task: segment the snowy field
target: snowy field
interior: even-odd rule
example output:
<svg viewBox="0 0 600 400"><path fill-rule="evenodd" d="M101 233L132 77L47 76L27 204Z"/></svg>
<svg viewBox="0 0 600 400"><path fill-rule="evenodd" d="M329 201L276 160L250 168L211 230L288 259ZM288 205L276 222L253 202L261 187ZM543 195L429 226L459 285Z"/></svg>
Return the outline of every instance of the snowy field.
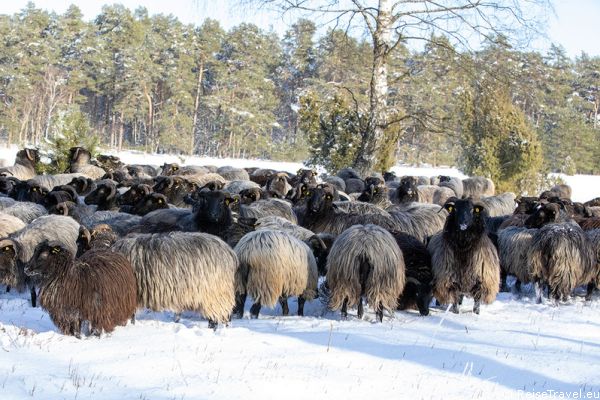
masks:
<svg viewBox="0 0 600 400"><path fill-rule="evenodd" d="M28 295L0 292L0 399L228 399L339 399L511 399L556 398L600 398L600 296L587 303L578 297L570 303L555 307L549 304L536 305L531 287L525 285L523 297L508 293L500 294L495 303L482 307L480 316L471 312L472 300L465 300L459 316L434 307L427 318L415 312L400 312L385 316L383 324L375 323L374 315L370 309L363 320L356 320L356 310L350 311L350 319L342 322L338 312L326 312L318 299L307 304L304 317L281 317L281 309L262 309L260 319L252 320L247 316L215 331L207 329L207 322L193 313L185 313L177 324L172 313L137 312L137 324L118 328L110 335L80 340L59 334L46 313L28 305ZM190 164L265 166L295 172L301 164L246 160L227 160L192 158L184 160ZM573 188L575 200L586 200L598 196L600 177L573 176L565 179ZM124 162L160 164L166 161L183 161L176 157L121 153ZM397 174L434 175L444 174L461 176L458 170L398 168ZM0 159L14 160L15 149L0 149ZM296 313L296 301L290 299L290 313Z"/></svg>

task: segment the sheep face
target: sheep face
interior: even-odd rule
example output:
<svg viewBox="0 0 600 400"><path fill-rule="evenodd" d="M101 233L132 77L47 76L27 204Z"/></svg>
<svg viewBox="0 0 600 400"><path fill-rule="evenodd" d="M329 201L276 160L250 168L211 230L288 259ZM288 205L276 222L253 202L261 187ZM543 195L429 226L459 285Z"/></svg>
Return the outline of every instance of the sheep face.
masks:
<svg viewBox="0 0 600 400"><path fill-rule="evenodd" d="M86 196L84 200L85 204L89 205L93 204L97 204L99 205L111 201L115 199L116 193L116 187L111 184L100 184L97 188Z"/></svg>
<svg viewBox="0 0 600 400"><path fill-rule="evenodd" d="M259 188L248 188L250 189L245 189L239 192L241 204L250 204L260 199L261 197L261 192Z"/></svg>
<svg viewBox="0 0 600 400"><path fill-rule="evenodd" d="M230 193L219 191L206 191L197 192L197 198L194 204L193 210L197 213L197 219L202 225L207 224L213 224L221 226L227 226L231 224L231 211L230 207L240 201L229 194Z"/></svg>
<svg viewBox="0 0 600 400"><path fill-rule="evenodd" d="M17 253L16 244L13 240L9 239L5 239L0 242L0 282L6 285L14 286L16 283L15 267L17 262Z"/></svg>
<svg viewBox="0 0 600 400"><path fill-rule="evenodd" d="M26 182L20 182L15 188L15 199L18 201L26 201L38 203L41 203L44 199L48 192L48 190L36 183L30 180Z"/></svg>
<svg viewBox="0 0 600 400"><path fill-rule="evenodd" d="M407 176L409 177L404 177L400 180L400 184L396 190L396 196L400 202L414 202L418 201L417 182L416 178L411 176Z"/></svg>
<svg viewBox="0 0 600 400"><path fill-rule="evenodd" d="M140 201L146 196L151 193L152 190L149 185L141 184L133 185L133 186L119 197L117 201L118 205L135 205Z"/></svg>
<svg viewBox="0 0 600 400"><path fill-rule="evenodd" d="M39 162L40 158L38 149L24 149L17 152L16 157L16 163L35 166L35 164Z"/></svg>
<svg viewBox="0 0 600 400"><path fill-rule="evenodd" d="M42 280L46 280L58 275L65 270L67 265L74 259L74 255L69 250L65 248L58 242L51 242L45 241L38 245L31 262L29 264L25 269L26 275L37 278Z"/></svg>
<svg viewBox="0 0 600 400"><path fill-rule="evenodd" d="M470 243L472 238L483 235L485 231L485 218L487 214L484 206L477 203L473 203L471 199L459 200L453 196L445 203L444 207L448 212L448 216L444 228L444 236L452 242L459 244L465 244Z"/></svg>
<svg viewBox="0 0 600 400"><path fill-rule="evenodd" d="M65 191L60 190L56 190L49 193L44 199L43 203L44 207L48 208L56 206L61 203L66 202L74 202L74 198L73 198L72 194Z"/></svg>
<svg viewBox="0 0 600 400"><path fill-rule="evenodd" d="M176 163L164 163L162 167L162 175L168 176L172 175L177 174L180 169L179 165Z"/></svg>
<svg viewBox="0 0 600 400"><path fill-rule="evenodd" d="M150 193L142 199L132 208L133 214L140 215L145 215L150 212L155 210L168 208L168 204L166 196L158 193Z"/></svg>
<svg viewBox="0 0 600 400"><path fill-rule="evenodd" d="M89 151L82 147L72 147L70 150L70 160L71 164L88 164L91 158L91 154Z"/></svg>
<svg viewBox="0 0 600 400"><path fill-rule="evenodd" d="M2 177L4 176L0 177L0 193L13 197L14 196L14 192L16 187L20 181L19 179L12 177Z"/></svg>
<svg viewBox="0 0 600 400"><path fill-rule="evenodd" d="M307 205L307 212L317 215L324 214L333 207L333 203L334 197L332 192L330 188L324 187L317 187L309 190Z"/></svg>
<svg viewBox="0 0 600 400"><path fill-rule="evenodd" d="M536 197L519 197L514 200L517 205L515 209L514 214L530 214L534 213L539 204L539 199Z"/></svg>
<svg viewBox="0 0 600 400"><path fill-rule="evenodd" d="M561 210L564 206L560 204L554 203L546 203L538 206L535 212L525 221L524 225L528 228L539 228L546 224L560 221L562 216Z"/></svg>
<svg viewBox="0 0 600 400"><path fill-rule="evenodd" d="M169 176L167 177L161 177L153 188L154 192L160 193L165 195L169 202L176 205L182 203L186 195L197 190L197 185L186 180L180 177L173 177Z"/></svg>
<svg viewBox="0 0 600 400"><path fill-rule="evenodd" d="M395 181L397 178L396 173L392 171L388 171L383 174L384 181L386 182Z"/></svg>
<svg viewBox="0 0 600 400"><path fill-rule="evenodd" d="M288 182L289 176L285 173L277 173L272 176L267 183L266 188L269 191L273 191L280 194L281 196L285 196L289 190L290 186Z"/></svg>
<svg viewBox="0 0 600 400"><path fill-rule="evenodd" d="M362 193L357 199L358 201L369 202L375 202L383 199L388 197L388 191L387 187L383 186L383 182L382 184L377 186L372 184L362 192Z"/></svg>
<svg viewBox="0 0 600 400"><path fill-rule="evenodd" d="M302 168L298 170L298 171L295 178L295 183L316 184L316 180L317 172L315 169L304 169Z"/></svg>

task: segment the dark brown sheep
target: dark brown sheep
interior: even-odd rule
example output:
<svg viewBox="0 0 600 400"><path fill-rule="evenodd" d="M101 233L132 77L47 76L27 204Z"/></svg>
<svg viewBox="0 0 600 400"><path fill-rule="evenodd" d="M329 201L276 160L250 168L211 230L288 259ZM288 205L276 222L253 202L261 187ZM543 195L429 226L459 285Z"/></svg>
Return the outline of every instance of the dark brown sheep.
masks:
<svg viewBox="0 0 600 400"><path fill-rule="evenodd" d="M137 305L136 281L132 267L128 260L120 254L105 250L91 250L85 253L78 259L74 259L74 254L57 242L43 242L38 247L31 263L24 271L31 276L41 277L40 305L48 311L53 322L63 334L80 337L85 323L89 323L90 334L99 335L103 332L112 332L117 325L125 325L135 312Z"/></svg>

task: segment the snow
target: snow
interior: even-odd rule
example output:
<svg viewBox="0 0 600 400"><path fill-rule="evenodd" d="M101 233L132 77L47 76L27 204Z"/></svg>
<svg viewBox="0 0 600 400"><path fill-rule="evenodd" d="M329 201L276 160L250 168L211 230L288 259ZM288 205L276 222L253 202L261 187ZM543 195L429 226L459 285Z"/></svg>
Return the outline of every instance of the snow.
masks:
<svg viewBox="0 0 600 400"><path fill-rule="evenodd" d="M22 399L244 399L312 399L331 398L360 399L375 395L379 398L446 399L524 399L578 394L600 397L600 303L598 295L589 303L578 297L566 305L535 304L533 289L525 284L523 296L502 292L494 303L482 307L480 316L472 313L472 300L466 299L458 316L433 306L429 316L423 317L412 311L399 311L385 317L383 323L376 323L372 310L368 309L363 321L356 318L356 310L351 310L349 320L340 320L339 312L327 312L319 299L307 303L304 317L282 317L280 308L262 309L259 320L249 319L249 300L244 317L214 331L207 328L208 322L193 312L186 312L178 323L173 314L138 310L135 325L129 324L99 338L78 339L59 334L43 309L29 307L27 294L6 293L0 285L0 396L1 400ZM264 167L295 172L303 165L296 163L279 163L261 160L242 160L154 155L131 152L118 153L125 163L146 163L160 165L165 162ZM573 190L575 199L583 200L596 197L600 176L563 176ZM464 176L457 169L394 167L396 174ZM0 158L12 163L17 149L0 149ZM290 313L296 313L296 300L290 298Z"/></svg>

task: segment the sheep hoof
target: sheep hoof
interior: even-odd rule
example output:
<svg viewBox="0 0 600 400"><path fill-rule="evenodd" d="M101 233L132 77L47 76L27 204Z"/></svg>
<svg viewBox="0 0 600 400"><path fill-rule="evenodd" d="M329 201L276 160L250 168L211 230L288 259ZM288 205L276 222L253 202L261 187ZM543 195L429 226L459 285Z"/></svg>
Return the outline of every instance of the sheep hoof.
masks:
<svg viewBox="0 0 600 400"><path fill-rule="evenodd" d="M451 312L457 314L459 314L459 308L458 303L453 303L451 308Z"/></svg>
<svg viewBox="0 0 600 400"><path fill-rule="evenodd" d="M213 329L215 331L217 330L218 324L217 322L209 319L208 322L208 327L209 329Z"/></svg>

